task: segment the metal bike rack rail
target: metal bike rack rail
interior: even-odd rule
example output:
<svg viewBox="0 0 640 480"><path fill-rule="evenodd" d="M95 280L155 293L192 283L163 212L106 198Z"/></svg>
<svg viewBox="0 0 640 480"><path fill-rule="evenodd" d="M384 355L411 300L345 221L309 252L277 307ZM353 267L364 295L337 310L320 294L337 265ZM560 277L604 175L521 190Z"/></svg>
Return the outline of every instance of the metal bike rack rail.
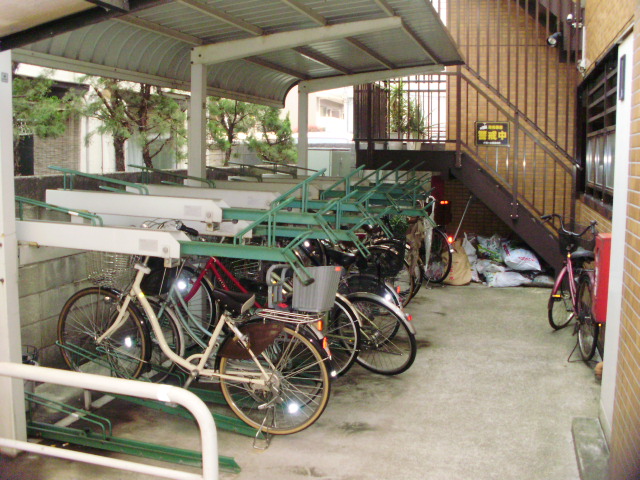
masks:
<svg viewBox="0 0 640 480"><path fill-rule="evenodd" d="M0 375L20 379L57 384L71 387L139 397L175 403L189 410L199 425L202 451L202 475L128 461L57 448L6 438L0 438L0 446L7 448L25 451L97 465L167 478L185 480L218 480L218 459L216 427L212 415L202 400L192 393L179 387L155 384L137 381L28 365L0 362Z"/></svg>

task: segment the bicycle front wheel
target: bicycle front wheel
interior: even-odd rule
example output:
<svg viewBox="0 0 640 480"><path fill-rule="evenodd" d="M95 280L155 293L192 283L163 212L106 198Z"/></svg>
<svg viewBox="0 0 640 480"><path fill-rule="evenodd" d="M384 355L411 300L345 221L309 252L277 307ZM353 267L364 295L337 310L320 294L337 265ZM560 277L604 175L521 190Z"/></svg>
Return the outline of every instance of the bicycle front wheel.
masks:
<svg viewBox="0 0 640 480"><path fill-rule="evenodd" d="M219 374L235 376L239 379L220 378L220 384L222 392L229 406L239 418L249 425L266 433L282 435L296 433L310 426L320 417L328 402L330 394L330 377L326 360L317 347L305 336L286 325L270 346L256 358L268 377L266 386L246 381L250 378L262 378L258 365L252 360L240 360L218 356ZM233 341L233 335L229 335L221 346L220 351L224 351L225 343Z"/></svg>
<svg viewBox="0 0 640 480"><path fill-rule="evenodd" d="M416 358L417 348L415 335L404 319L404 315L398 307L376 295L355 293L347 296L360 316L361 322L361 348L356 361L370 371L385 375L395 375L403 372L410 368Z"/></svg>
<svg viewBox="0 0 640 480"><path fill-rule="evenodd" d="M80 372L127 378L137 378L143 371L150 357L151 351L150 336L141 315L132 303L128 305L122 325L99 344L95 341L113 324L118 316L121 303L121 295L112 290L96 287L90 287L77 292L65 303L58 320L58 340L64 360L70 368Z"/></svg>
<svg viewBox="0 0 640 480"><path fill-rule="evenodd" d="M592 309L593 301L591 280L588 275L581 275L578 286L577 313L577 326L578 344L581 356L585 362L591 360L595 354L599 330L599 326L594 317Z"/></svg>
<svg viewBox="0 0 640 480"><path fill-rule="evenodd" d="M435 227L432 232L431 244L428 252L428 256L425 260L424 279L433 283L440 283L444 281L450 272L452 264L452 249L445 232Z"/></svg>
<svg viewBox="0 0 640 480"><path fill-rule="evenodd" d="M570 290L569 279L566 268L560 272L561 279L554 287L550 295L548 303L548 319L549 323L553 329L558 330L564 328L575 316L575 314Z"/></svg>

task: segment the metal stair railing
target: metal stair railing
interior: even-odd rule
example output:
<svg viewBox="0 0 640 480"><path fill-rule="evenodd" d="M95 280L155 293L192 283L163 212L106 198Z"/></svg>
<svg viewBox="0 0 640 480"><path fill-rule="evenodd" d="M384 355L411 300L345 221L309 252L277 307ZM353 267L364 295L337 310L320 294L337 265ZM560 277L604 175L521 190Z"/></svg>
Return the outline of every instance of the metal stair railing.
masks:
<svg viewBox="0 0 640 480"><path fill-rule="evenodd" d="M463 153L469 155L497 182L509 191L511 195L512 219L518 218L518 209L522 204L537 217L551 210L569 218L575 218L575 199L576 165L557 152L555 148L545 144L527 122L523 122L519 114L512 115L510 111L473 82L459 69L458 72L449 74L458 81L456 136L457 165L461 162ZM473 94L487 104L487 108L495 108L502 119L513 125L512 144L499 151L499 147L494 147L495 163L489 157L490 148L476 146L474 140L475 131L470 122L463 124L460 112L464 110L463 99L467 97L461 94L462 86L473 90Z"/></svg>

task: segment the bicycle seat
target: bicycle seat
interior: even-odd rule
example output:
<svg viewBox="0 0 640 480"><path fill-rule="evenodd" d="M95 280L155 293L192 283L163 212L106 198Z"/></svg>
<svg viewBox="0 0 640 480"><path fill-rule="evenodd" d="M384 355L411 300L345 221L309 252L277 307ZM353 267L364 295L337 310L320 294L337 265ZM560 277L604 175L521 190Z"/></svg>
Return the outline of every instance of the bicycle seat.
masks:
<svg viewBox="0 0 640 480"><path fill-rule="evenodd" d="M326 254L329 259L337 265L347 268L356 262L358 256L355 254L346 252L342 252L338 250L327 248L326 250Z"/></svg>
<svg viewBox="0 0 640 480"><path fill-rule="evenodd" d="M214 289L213 292L214 299L220 303L224 310L229 311L232 315L237 316L242 314L252 307L255 302L255 295L250 293L235 292L224 290Z"/></svg>
<svg viewBox="0 0 640 480"><path fill-rule="evenodd" d="M573 259L577 259L592 260L595 258L594 252L592 251L587 250L579 248L578 250L574 251L571 255Z"/></svg>

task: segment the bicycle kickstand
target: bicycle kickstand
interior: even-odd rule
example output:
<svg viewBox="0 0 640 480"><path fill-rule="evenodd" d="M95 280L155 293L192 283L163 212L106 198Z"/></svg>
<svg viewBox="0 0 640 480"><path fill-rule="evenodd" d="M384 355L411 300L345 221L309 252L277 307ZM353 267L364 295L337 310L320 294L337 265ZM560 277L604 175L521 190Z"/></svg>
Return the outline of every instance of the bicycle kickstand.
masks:
<svg viewBox="0 0 640 480"><path fill-rule="evenodd" d="M263 430L267 421L268 415L268 410L265 414L263 421L260 427L257 431L253 441L253 448L260 450L265 450L269 448L271 440L274 435L267 433Z"/></svg>

